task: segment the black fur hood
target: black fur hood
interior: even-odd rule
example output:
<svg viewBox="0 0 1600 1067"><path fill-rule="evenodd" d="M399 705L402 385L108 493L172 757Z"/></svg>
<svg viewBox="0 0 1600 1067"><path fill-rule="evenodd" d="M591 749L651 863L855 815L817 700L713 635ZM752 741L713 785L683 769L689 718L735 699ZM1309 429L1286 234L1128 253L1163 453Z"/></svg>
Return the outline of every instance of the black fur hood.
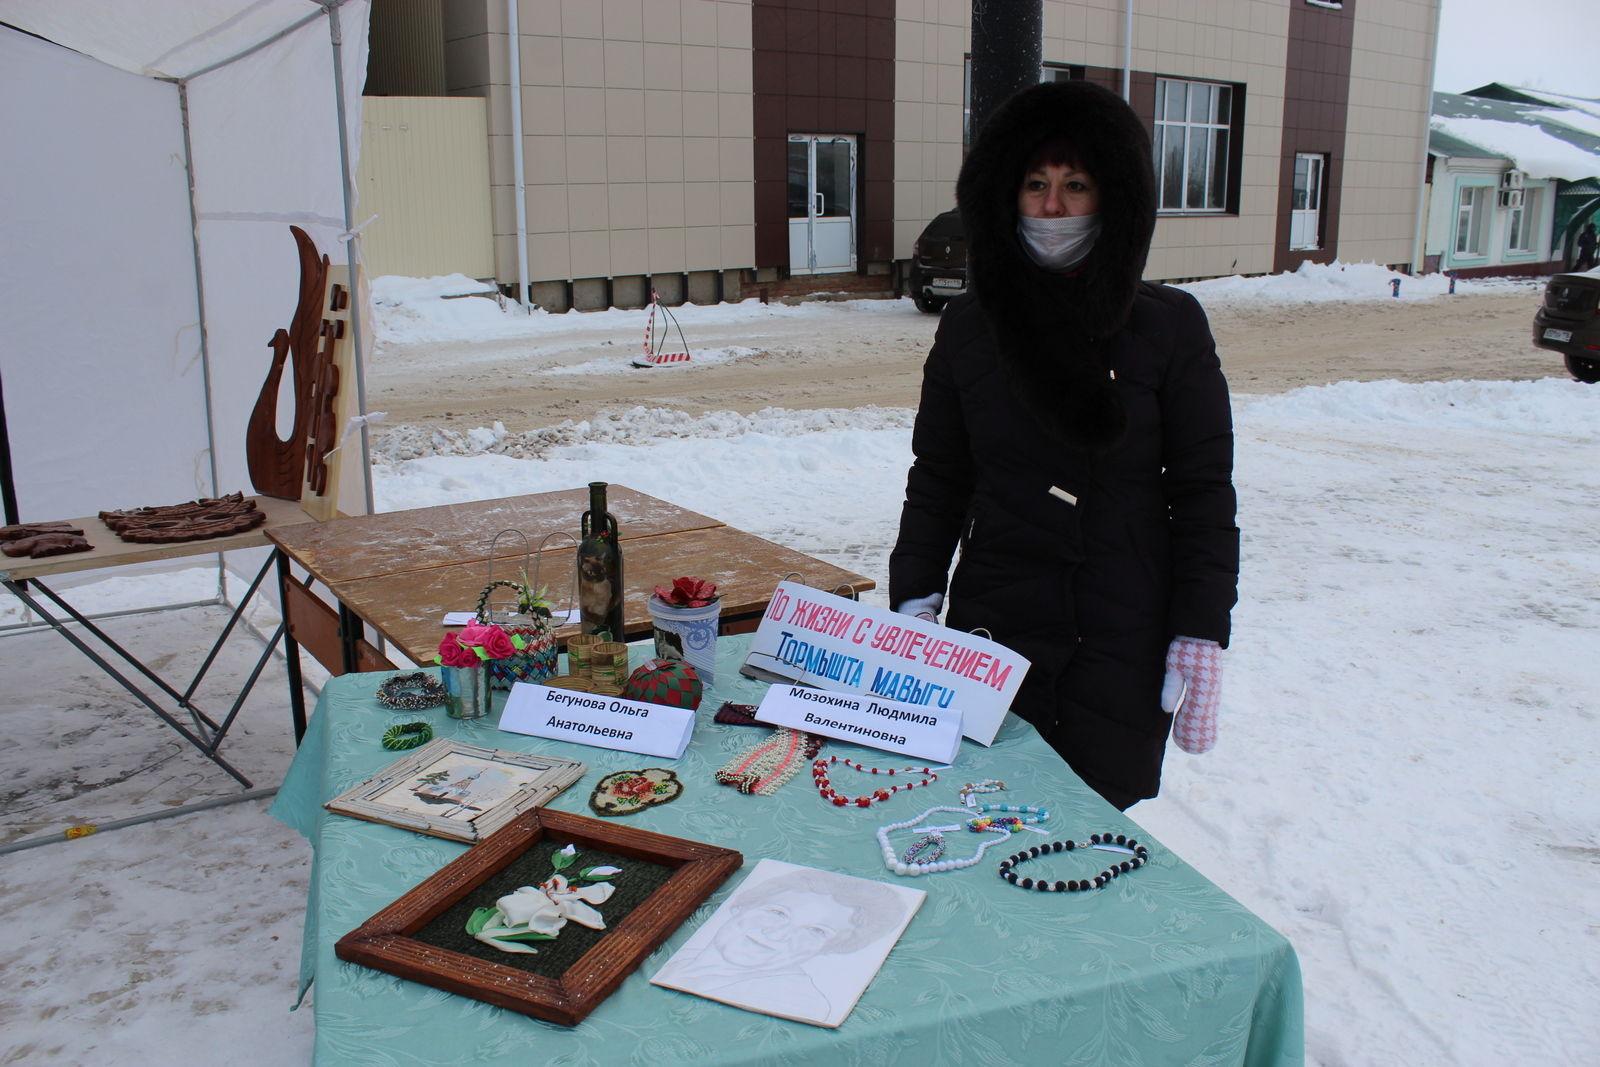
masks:
<svg viewBox="0 0 1600 1067"><path fill-rule="evenodd" d="M1109 379L1098 345L1127 324L1138 291L1155 223L1156 198L1149 137L1143 123L1116 93L1086 81L1043 83L1019 92L994 112L979 133L960 171L956 197L967 239L970 285L988 320L1013 385L1052 433L1069 443L1102 450L1120 440L1126 424L1121 402ZM1064 277L1037 267L1017 236L1017 197L1025 166L1044 142L1065 139L1094 180L1099 193L1100 232L1090 253L1073 276Z"/></svg>

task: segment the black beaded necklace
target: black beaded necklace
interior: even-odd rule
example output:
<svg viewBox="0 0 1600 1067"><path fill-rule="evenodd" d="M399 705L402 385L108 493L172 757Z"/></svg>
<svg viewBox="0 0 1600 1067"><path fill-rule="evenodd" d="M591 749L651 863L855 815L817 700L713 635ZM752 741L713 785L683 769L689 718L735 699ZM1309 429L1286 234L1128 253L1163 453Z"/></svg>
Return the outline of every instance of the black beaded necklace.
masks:
<svg viewBox="0 0 1600 1067"><path fill-rule="evenodd" d="M1101 888L1120 875L1145 865L1149 857L1149 849L1123 834L1091 834L1088 842L1057 841L1031 847L1008 857L999 864L998 873L1002 879L1021 888L1043 892L1075 892ZM1050 881L1046 879L1019 878L1014 867L1045 854L1091 848L1092 847L1131 853L1131 859L1112 864L1092 879Z"/></svg>

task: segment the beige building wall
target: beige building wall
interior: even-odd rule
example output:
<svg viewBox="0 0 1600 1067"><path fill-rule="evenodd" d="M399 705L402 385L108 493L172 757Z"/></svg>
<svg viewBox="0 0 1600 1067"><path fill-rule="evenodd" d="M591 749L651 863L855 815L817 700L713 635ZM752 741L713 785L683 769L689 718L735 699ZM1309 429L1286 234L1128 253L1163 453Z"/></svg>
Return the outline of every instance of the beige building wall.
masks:
<svg viewBox="0 0 1600 1067"><path fill-rule="evenodd" d="M1382 3L1362 3L1356 7L1338 255L1346 262L1414 263L1420 269L1419 231L1428 120L1432 106L1433 50L1440 0L1386 0Z"/></svg>
<svg viewBox="0 0 1600 1067"><path fill-rule="evenodd" d="M894 257L908 259L915 239L931 218L955 207L955 181L961 164L966 54L970 46L971 0L896 0L895 82Z"/></svg>
<svg viewBox="0 0 1600 1067"><path fill-rule="evenodd" d="M377 217L362 230L362 261L369 277L395 275L420 277L457 273L484 280L496 275L491 238L486 116L483 99L470 97L380 97L363 98L361 150L357 174L361 218Z"/></svg>
<svg viewBox="0 0 1600 1067"><path fill-rule="evenodd" d="M1282 106L1287 15L1280 0L1219 0L1199 6L1188 0L1142 0L1135 4L1132 70L1165 76L1245 83L1247 119L1239 216L1162 217L1157 226L1147 275L1154 278L1270 271L1272 264ZM970 0L900 0L897 5L895 235L895 257L908 258L919 231L935 214L954 207L954 188L961 161L965 55L970 48ZM1124 65L1125 5L1122 0L1045 0L1041 54L1042 62L1119 69Z"/></svg>
<svg viewBox="0 0 1600 1067"><path fill-rule="evenodd" d="M1280 224L1278 216L1289 10L1287 0L1139 0L1133 6L1131 69L1138 75L1236 83L1245 85L1245 120L1238 215L1160 215L1146 272L1151 279L1208 277L1272 271ZM1389 0L1358 5L1338 242L1340 257L1390 263L1410 262L1417 214L1438 0ZM909 258L913 241L930 217L954 206L954 184L959 169L965 53L970 49L970 0L900 0L897 5L895 225L895 255ZM1050 63L1120 70L1125 64L1126 0L1044 0L1041 59Z"/></svg>
<svg viewBox="0 0 1600 1067"><path fill-rule="evenodd" d="M518 6L529 269L530 280L599 278L735 269L754 265L754 236L751 17L749 0L522 0ZM506 21L503 4L487 5L487 84L496 273L505 282L518 278Z"/></svg>
<svg viewBox="0 0 1600 1067"><path fill-rule="evenodd" d="M1282 0L1219 0L1201 5L1182 0L1140 0L1135 6L1131 69L1168 77L1244 84L1245 121L1238 215L1159 216L1146 273L1149 278L1193 278L1271 272L1278 227L1277 213L1288 11ZM1120 0L1105 0L1087 14L1090 26L1102 28L1112 19L1112 43L1088 47L1085 64L1122 68L1124 7ZM1064 28L1069 35L1085 18L1075 15ZM1047 13L1046 40L1051 39Z"/></svg>

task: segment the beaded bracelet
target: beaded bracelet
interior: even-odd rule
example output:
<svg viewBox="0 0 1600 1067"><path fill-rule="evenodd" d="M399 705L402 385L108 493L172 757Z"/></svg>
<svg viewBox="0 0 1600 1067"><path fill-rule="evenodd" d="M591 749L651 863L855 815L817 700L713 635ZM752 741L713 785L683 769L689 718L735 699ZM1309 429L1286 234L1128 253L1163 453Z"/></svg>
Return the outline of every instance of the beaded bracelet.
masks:
<svg viewBox="0 0 1600 1067"><path fill-rule="evenodd" d="M976 783L970 782L964 784L958 791L963 803L970 806L975 802L971 799L974 794L983 794L1006 790L1004 781L988 779Z"/></svg>
<svg viewBox="0 0 1600 1067"><path fill-rule="evenodd" d="M394 675L386 679L379 685L376 696L377 702L385 708L400 711L417 711L437 706L445 702L446 695L443 683L430 673L420 672Z"/></svg>
<svg viewBox="0 0 1600 1067"><path fill-rule="evenodd" d="M1058 841L1032 847L1009 857L1000 863L998 873L1002 879L1021 888L1045 892L1074 892L1101 888L1120 875L1145 865L1149 857L1148 849L1122 834L1091 834L1089 842ZM1132 853L1132 859L1112 864L1092 879L1080 880L1058 880L1052 883L1047 879L1019 878L1014 867L1042 855L1090 848L1097 846Z"/></svg>
<svg viewBox="0 0 1600 1067"><path fill-rule="evenodd" d="M953 812L968 814L969 808L942 805L929 808L914 818L879 828L876 832L886 868L896 874L904 876L917 876L969 867L981 862L984 854L989 847L1009 839L1012 832L1000 827L987 832L1001 835L982 842L974 855L964 859L943 859L945 839L942 833L936 830L926 834L911 846L903 857L897 855L889 840L889 833L914 826L935 812ZM919 860L920 853L932 849L932 859Z"/></svg>
<svg viewBox="0 0 1600 1067"><path fill-rule="evenodd" d="M973 818L967 820L966 825L971 830L979 832L989 831L997 827L1005 829L1015 829L1021 826L1040 823L1048 819L1050 815L1048 809L1021 805L981 805L974 809L978 814ZM988 815L989 812L1003 813L998 815Z"/></svg>
<svg viewBox="0 0 1600 1067"><path fill-rule="evenodd" d="M836 806L853 805L864 808L870 806L874 802L888 799L893 793L930 784L939 778L930 767L915 768L883 769L865 766L840 756L833 756L825 759L818 759L813 764L813 778L821 796ZM888 775L922 773L928 776L919 781L897 784L887 789L879 788L870 794L853 798L847 797L835 791L828 776L828 768L833 763L841 763L848 767L865 773Z"/></svg>
<svg viewBox="0 0 1600 1067"><path fill-rule="evenodd" d="M390 750L405 750L421 746L433 738L433 729L427 722L414 722L405 724L398 724L389 728L383 735L381 743L384 748Z"/></svg>

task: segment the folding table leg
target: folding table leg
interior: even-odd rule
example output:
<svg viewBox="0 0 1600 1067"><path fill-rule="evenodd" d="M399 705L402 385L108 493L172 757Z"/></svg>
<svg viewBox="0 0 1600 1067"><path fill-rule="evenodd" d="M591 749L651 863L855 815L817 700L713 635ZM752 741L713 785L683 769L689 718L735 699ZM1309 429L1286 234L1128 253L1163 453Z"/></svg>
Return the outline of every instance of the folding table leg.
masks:
<svg viewBox="0 0 1600 1067"><path fill-rule="evenodd" d="M209 759L247 788L253 786L251 781L217 754L211 739L217 736L217 725L150 669L52 591L36 579L18 581L8 579L2 583L60 635ZM93 648L70 630L66 622L56 618L27 590L30 583L119 656L169 695L196 718L196 732L169 713Z"/></svg>

